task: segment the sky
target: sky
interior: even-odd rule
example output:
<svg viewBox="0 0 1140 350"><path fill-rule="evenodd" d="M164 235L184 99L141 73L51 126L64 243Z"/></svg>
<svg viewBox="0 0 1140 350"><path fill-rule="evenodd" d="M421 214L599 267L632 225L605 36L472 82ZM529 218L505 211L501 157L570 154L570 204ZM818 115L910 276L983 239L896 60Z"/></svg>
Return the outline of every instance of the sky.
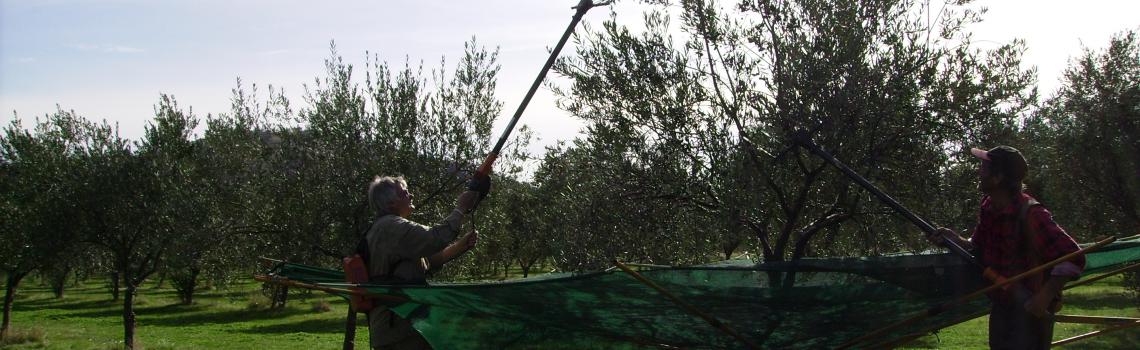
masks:
<svg viewBox="0 0 1140 350"><path fill-rule="evenodd" d="M324 74L324 60L330 56L329 45L334 39L340 56L357 67L358 78L367 51L396 67L407 60L428 69L438 67L443 56L451 67L462 54L463 44L474 36L480 45L500 49L497 97L504 102L503 112L493 131L496 140L572 17L575 0L489 0L475 1L387 0L382 1L208 0L0 0L0 124L6 125L17 116L29 128L35 119L56 111L57 105L87 118L118 123L122 137L140 139L161 94L173 95L182 108L190 108L197 117L229 112L232 91L239 77L246 86L257 84L262 92L267 84L284 89L295 108L303 106L304 85ZM1112 34L1128 29L1140 30L1140 0L1033 1L978 1L976 5L988 8L984 22L970 27L978 48L992 48L1019 37L1028 43L1022 65L1038 67L1040 92L1044 98L1056 89L1070 58L1081 53L1082 48L1104 49ZM577 136L583 124L554 107L554 96L545 87L536 95L519 123L530 125L539 138L531 150ZM620 22L633 24L641 19L641 9L631 0L621 0L614 6L590 10L582 22L596 28L614 11ZM562 56L573 52L569 44Z"/></svg>

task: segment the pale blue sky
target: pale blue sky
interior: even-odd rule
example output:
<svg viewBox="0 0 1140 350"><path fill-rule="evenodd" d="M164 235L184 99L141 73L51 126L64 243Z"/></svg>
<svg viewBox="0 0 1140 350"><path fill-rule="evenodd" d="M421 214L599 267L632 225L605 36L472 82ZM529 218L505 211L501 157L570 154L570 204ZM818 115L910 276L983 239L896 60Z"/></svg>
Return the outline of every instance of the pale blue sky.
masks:
<svg viewBox="0 0 1140 350"><path fill-rule="evenodd" d="M302 85L321 75L330 40L335 40L342 57L358 66L368 50L395 65L410 57L414 64L424 60L426 68L437 67L441 55L453 62L460 56L464 42L474 35L482 45L501 48L498 97L505 102L502 120L494 130L495 137L516 107L572 15L573 0L404 1L184 0L0 0L0 122L7 125L15 110L28 128L35 117L54 112L56 103L90 119L118 121L124 137L141 138L144 123L151 118L160 93L174 94L182 107L192 107L196 115L228 113L235 78L241 77L245 84L272 85L284 88L296 107L302 106ZM1140 28L1140 0L1035 1L978 1L990 9L983 24L972 28L982 48L1016 38L1025 38L1029 47L1024 64L1038 66L1043 96L1054 90L1069 58L1080 53L1081 45L1102 49L1112 33ZM537 95L521 121L532 126L543 140L540 145L575 136L581 124L554 108L551 94L544 90ZM622 19L639 20L641 11L625 0L615 9ZM610 8L597 8L586 15L585 23L599 23L608 17Z"/></svg>

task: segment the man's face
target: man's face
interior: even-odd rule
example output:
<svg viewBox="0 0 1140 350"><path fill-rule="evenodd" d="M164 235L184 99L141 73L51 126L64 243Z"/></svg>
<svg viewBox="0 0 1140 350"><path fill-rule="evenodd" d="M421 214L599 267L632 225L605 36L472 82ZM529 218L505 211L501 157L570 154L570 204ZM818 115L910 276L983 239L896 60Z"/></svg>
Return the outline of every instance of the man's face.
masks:
<svg viewBox="0 0 1140 350"><path fill-rule="evenodd" d="M979 179L978 190L986 194L992 194L999 186L1001 179L1000 174L994 174L991 169L992 165L990 161L986 160L984 159L979 167Z"/></svg>
<svg viewBox="0 0 1140 350"><path fill-rule="evenodd" d="M393 206L392 211L398 215L405 218L409 217L415 207L414 208L413 199L414 195L409 192L406 188L399 188L397 191L397 195L396 199L392 205Z"/></svg>

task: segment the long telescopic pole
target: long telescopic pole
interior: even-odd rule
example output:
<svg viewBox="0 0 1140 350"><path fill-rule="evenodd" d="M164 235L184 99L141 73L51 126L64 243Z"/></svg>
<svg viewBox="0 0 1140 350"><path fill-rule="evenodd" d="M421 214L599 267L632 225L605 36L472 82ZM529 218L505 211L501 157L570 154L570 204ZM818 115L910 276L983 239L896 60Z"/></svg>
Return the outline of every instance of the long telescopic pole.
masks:
<svg viewBox="0 0 1140 350"><path fill-rule="evenodd" d="M498 157L501 150L530 101L543 81L548 71L552 66L577 25L587 11L596 6L602 6L607 5L611 2L604 2L595 4L592 0L580 0L579 4L573 8L577 10L571 22L567 28L559 41L552 51L548 59L522 101L518 107L506 128L484 161L473 176L475 180L485 179L490 173L494 162Z"/></svg>
<svg viewBox="0 0 1140 350"><path fill-rule="evenodd" d="M846 165L842 163L815 143L807 132L801 131L793 134L793 142L822 158L844 173L854 181L869 191L897 212L905 217L929 235L935 233L937 229L928 222L915 214L890 196L879 189ZM955 242L946 237L943 237L945 244L951 251L977 266L984 267L975 257Z"/></svg>

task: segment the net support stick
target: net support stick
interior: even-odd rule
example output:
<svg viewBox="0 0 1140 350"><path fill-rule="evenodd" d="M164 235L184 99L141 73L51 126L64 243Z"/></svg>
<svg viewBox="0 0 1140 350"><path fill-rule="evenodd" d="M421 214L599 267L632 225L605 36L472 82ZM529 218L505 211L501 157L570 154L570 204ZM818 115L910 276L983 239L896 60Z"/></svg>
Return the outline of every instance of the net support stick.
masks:
<svg viewBox="0 0 1140 350"><path fill-rule="evenodd" d="M668 299L676 304L688 312L702 319L707 322L715 328L725 333L748 346L751 349L759 349L760 347L734 330L718 319L702 311L683 301L677 296L650 280L638 273L619 261L614 261L616 266L633 277L640 282L659 292Z"/></svg>

